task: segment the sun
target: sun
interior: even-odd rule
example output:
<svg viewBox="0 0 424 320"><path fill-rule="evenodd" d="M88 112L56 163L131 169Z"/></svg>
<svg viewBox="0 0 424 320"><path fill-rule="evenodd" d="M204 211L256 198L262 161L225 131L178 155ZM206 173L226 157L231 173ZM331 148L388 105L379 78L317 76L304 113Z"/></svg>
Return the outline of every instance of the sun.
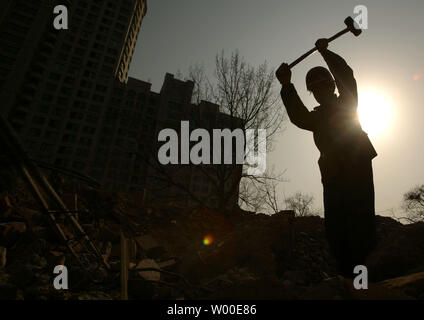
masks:
<svg viewBox="0 0 424 320"><path fill-rule="evenodd" d="M383 134L389 128L392 121L392 106L390 100L386 96L376 91L368 90L359 92L358 105L358 114L361 125L364 131L369 135L373 137L377 137Z"/></svg>

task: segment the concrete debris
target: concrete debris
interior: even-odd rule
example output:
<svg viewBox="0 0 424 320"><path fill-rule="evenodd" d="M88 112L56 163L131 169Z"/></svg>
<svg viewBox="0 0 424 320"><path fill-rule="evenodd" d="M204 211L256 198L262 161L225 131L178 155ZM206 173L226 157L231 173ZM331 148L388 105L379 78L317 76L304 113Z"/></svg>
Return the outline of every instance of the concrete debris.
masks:
<svg viewBox="0 0 424 320"><path fill-rule="evenodd" d="M91 264L86 271L77 265L74 258L49 226L28 191L19 182L16 189L8 191L8 195L0 198L0 299L121 299L120 285L121 229L129 240L130 253L128 288L129 299L357 299L382 298L423 299L424 285L424 223L403 225L390 218L377 216L378 245L367 263L370 279L369 290L358 291L353 288L352 281L339 276L336 264L329 253L325 237L324 222L321 217L295 217L292 211L283 211L273 215L257 214L240 210L220 212L203 209L188 209L150 204L146 207L135 195L112 193L81 186L78 190L78 206L83 212L78 215L78 219L110 266L110 270L106 270L101 264ZM56 291L52 285L54 277L53 268L57 265L67 265L69 274L70 291ZM89 252L79 247L77 252L83 256ZM151 267L156 270L140 270Z"/></svg>
<svg viewBox="0 0 424 320"><path fill-rule="evenodd" d="M176 259L168 259L170 260L163 261L158 263L160 269L169 269L171 267L175 266L177 262Z"/></svg>
<svg viewBox="0 0 424 320"><path fill-rule="evenodd" d="M138 273L143 279L151 281L159 281L161 276L160 272L154 271L138 271ZM140 261L135 268L137 270L148 268L151 268L160 269L160 267L154 260L150 259L145 259L141 261Z"/></svg>
<svg viewBox="0 0 424 320"><path fill-rule="evenodd" d="M401 292L409 296L416 297L421 300L424 299L424 272L416 273L396 278L383 281L380 284L388 288L396 291Z"/></svg>

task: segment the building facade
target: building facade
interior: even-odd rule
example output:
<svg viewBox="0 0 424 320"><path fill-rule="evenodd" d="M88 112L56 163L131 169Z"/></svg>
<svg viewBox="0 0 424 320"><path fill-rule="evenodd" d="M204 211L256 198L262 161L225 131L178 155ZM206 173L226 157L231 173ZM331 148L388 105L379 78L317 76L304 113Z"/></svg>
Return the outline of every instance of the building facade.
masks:
<svg viewBox="0 0 424 320"><path fill-rule="evenodd" d="M215 125L225 123L227 116L220 113L217 106L205 102L198 106L191 104L193 83L175 79L167 73L161 92L157 93L151 91L150 83L127 77L136 42L147 7L147 0L3 0L0 5L0 96L0 112L12 125L20 137L27 152L33 159L59 167L78 171L99 181L106 189L120 191L131 191L147 189L152 199L161 199L160 195L170 195L186 205L193 204L188 195L193 190L201 197L212 203L210 182L196 177L195 168L189 166L183 170L183 184L190 192L181 194L177 186L163 190L154 190L149 185L161 185L153 178L155 171L148 161L153 161L157 146L157 134L161 128L180 123L185 113L201 115L216 119ZM58 4L67 6L69 17L69 30L55 30L53 26L53 8ZM241 169L238 165L236 177ZM178 171L174 167L173 174Z"/></svg>

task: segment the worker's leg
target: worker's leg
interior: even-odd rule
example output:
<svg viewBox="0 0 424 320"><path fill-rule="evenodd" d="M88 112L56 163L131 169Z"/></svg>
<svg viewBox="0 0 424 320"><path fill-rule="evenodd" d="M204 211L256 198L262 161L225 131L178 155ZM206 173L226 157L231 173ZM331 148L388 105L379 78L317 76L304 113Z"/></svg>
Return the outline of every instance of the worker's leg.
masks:
<svg viewBox="0 0 424 320"><path fill-rule="evenodd" d="M325 230L330 252L334 258L338 261L340 270L344 276L349 271L346 266L350 266L349 261L349 241L348 234L346 231L346 222L344 210L343 195L344 194L343 185L337 181L333 181L324 184L324 203L325 225Z"/></svg>
<svg viewBox="0 0 424 320"><path fill-rule="evenodd" d="M362 161L352 170L347 195L347 204L346 217L347 229L349 240L349 244L351 255L351 260L354 265L364 264L367 257L373 249L375 245L375 239L376 235L375 226L374 188L373 181L372 166L371 161Z"/></svg>

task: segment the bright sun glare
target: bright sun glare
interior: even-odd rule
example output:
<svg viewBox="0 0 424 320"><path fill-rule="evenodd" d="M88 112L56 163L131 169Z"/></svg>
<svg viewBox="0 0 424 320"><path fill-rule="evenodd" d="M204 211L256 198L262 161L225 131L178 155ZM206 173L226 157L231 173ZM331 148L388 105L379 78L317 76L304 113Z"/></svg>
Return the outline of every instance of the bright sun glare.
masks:
<svg viewBox="0 0 424 320"><path fill-rule="evenodd" d="M360 122L363 129L366 132L371 136L376 137L382 135L388 128L392 120L392 107L390 101L383 95L375 91L365 91L359 92L358 113Z"/></svg>

